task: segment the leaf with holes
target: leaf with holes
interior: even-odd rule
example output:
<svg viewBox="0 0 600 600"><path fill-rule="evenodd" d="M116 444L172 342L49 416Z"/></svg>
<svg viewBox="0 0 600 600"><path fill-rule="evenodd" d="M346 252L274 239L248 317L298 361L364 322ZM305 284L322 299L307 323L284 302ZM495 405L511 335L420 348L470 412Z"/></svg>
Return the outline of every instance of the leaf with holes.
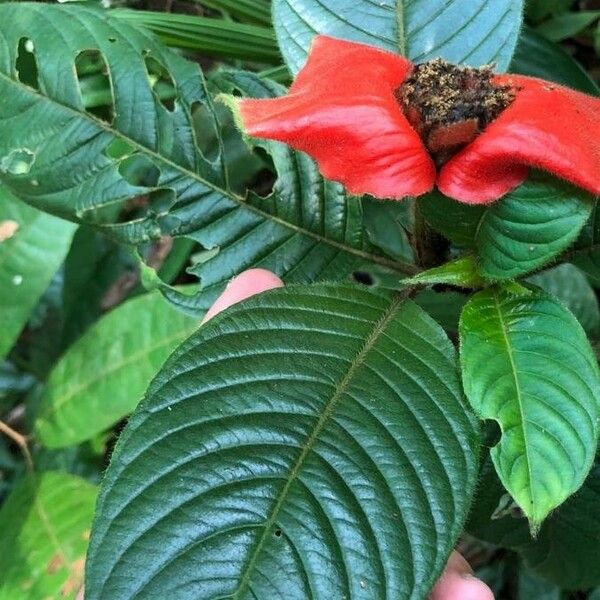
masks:
<svg viewBox="0 0 600 600"><path fill-rule="evenodd" d="M7 190L0 185L0 359L7 355L28 320L38 301L67 254L76 226L72 223L44 213L26 205L9 194Z"/></svg>
<svg viewBox="0 0 600 600"><path fill-rule="evenodd" d="M198 66L163 48L151 36L105 13L84 7L20 3L0 6L0 39L5 49L0 64L0 96L5 100L0 111L0 180L26 201L45 210L102 226L104 231L127 243L136 244L165 234L191 237L213 253L198 271L207 290L201 303L205 308L232 275L249 266L267 267L290 281L345 278L358 266L377 263L402 272L406 265L387 259L363 240L360 202L347 197L340 185L322 180L313 161L278 144L268 146L280 177L273 193L264 198L253 192L246 200L227 189L219 147L213 147L206 157L197 149L200 143L194 129L194 118L217 130L217 121ZM89 111L83 103L78 76L99 64L114 89L113 110ZM99 224L98 211L143 196L149 205L128 223ZM228 86L253 94L272 95L281 89L251 74L230 76ZM33 50L37 66L37 79L22 81L15 66L27 49ZM165 98L158 93L164 86L175 89L176 97ZM205 134L215 138L215 129Z"/></svg>
<svg viewBox="0 0 600 600"><path fill-rule="evenodd" d="M281 51L288 66L293 73L297 73L305 63L312 38L318 34L327 34L331 36L369 44L394 52L399 52L418 63L440 56L451 62L479 66L494 62L498 70L506 70L514 52L522 19L523 0L495 0L492 4L486 0L472 0L468 2L456 0L273 0L273 20Z"/></svg>
<svg viewBox="0 0 600 600"><path fill-rule="evenodd" d="M548 514L581 486L592 464L596 450L600 412L600 375L596 359L583 330L573 315L560 303L542 292L525 292L516 296L501 290L488 289L475 295L464 308L460 323L461 359L465 392L477 414L483 419L493 419L499 423L503 433L499 443L490 452L502 483L527 516L535 531Z"/></svg>
<svg viewBox="0 0 600 600"><path fill-rule="evenodd" d="M86 552L96 497L96 488L84 480L69 474L53 472L46 472L39 475L26 476L13 490L0 510L0 574L0 600L39 600L43 598L60 598L66 600L74 600L82 585Z"/></svg>
<svg viewBox="0 0 600 600"><path fill-rule="evenodd" d="M273 599L338 598L423 598L438 577L461 530L475 482L479 435L462 397L454 348L439 326L412 302L355 285L292 286L259 296L216 317L180 347L159 374L119 440L103 484L88 557L86 599L256 597Z"/></svg>
<svg viewBox="0 0 600 600"><path fill-rule="evenodd" d="M71 346L52 370L42 394L35 423L35 431L38 439L47 447L65 447L89 439L108 428L133 411L149 383L174 348L198 327L198 321L176 310L159 293L152 293L131 300L121 305L101 319Z"/></svg>
<svg viewBox="0 0 600 600"><path fill-rule="evenodd" d="M435 192L419 200L422 212L432 226L457 244L476 250L480 274L491 280L502 280L511 279L530 272L548 263L575 241L588 219L592 209L592 199L589 194L569 184L542 174L535 174L525 183L495 203L484 206L467 206Z"/></svg>

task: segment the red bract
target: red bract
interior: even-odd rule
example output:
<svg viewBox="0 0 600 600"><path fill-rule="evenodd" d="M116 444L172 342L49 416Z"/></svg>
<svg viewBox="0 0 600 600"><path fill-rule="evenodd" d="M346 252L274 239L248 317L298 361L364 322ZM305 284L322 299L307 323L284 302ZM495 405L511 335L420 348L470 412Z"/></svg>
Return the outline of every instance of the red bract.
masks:
<svg viewBox="0 0 600 600"><path fill-rule="evenodd" d="M527 179L529 167L540 168L596 194L600 194L600 100L543 80L513 75L494 76L494 83L511 85L515 91L515 100L480 135L446 162L437 173L434 163L418 134L407 119L394 93L414 70L411 62L397 55L364 45L319 35L313 43L307 63L298 76L285 97L265 100L240 100L238 104L243 127L250 136L281 141L312 156L325 177L343 183L351 193L372 195L382 198L399 198L419 195L430 191L436 183L443 193L458 200L470 203L487 203L499 198ZM452 136L460 133L455 127Z"/></svg>

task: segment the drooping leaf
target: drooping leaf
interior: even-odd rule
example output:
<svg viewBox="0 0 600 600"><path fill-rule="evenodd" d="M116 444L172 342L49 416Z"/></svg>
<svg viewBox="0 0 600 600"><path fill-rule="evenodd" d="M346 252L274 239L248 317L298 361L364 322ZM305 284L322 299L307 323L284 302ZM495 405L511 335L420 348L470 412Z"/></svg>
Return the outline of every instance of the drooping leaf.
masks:
<svg viewBox="0 0 600 600"><path fill-rule="evenodd" d="M103 431L134 410L148 385L172 350L198 326L198 321L176 310L159 293L151 293L124 303L101 319L70 347L51 372L41 398L35 423L35 435L45 446L53 448L68 446L86 440Z"/></svg>
<svg viewBox="0 0 600 600"><path fill-rule="evenodd" d="M564 306L542 292L531 292L514 295L502 290L488 289L475 295L466 306L461 317L460 328L461 361L464 388L473 408L480 417L497 421L502 429L502 437L491 453L495 467L503 484L536 529L550 512L563 502L581 486L593 462L598 438L598 420L600 416L600 375L597 362L583 330L575 318Z"/></svg>
<svg viewBox="0 0 600 600"><path fill-rule="evenodd" d="M600 311L596 295L583 273L573 265L563 264L533 276L528 280L540 287L563 302L577 318L590 337L595 338L600 332Z"/></svg>
<svg viewBox="0 0 600 600"><path fill-rule="evenodd" d="M123 242L135 244L166 235L190 237L212 252L213 259L202 264L201 272L207 292L201 304L208 305L229 278L250 265L268 268L291 281L311 281L315 279L345 279L360 263L382 264L401 271L403 266L387 259L363 241L360 202L348 199L340 186L322 179L312 161L281 146L271 146L276 170L285 177L275 183L275 192L265 198L252 192L246 200L228 189L219 146L218 123L197 64L191 63L157 43L151 36L125 22L86 7L21 3L0 5L0 31L6 44L0 65L0 95L4 100L0 116L0 180L26 201L45 210L96 225ZM99 115L85 109L76 75L76 57L89 58L90 51L97 62L100 58L114 89L113 111ZM97 212L129 200L138 202L143 197L142 207L126 223L101 223ZM37 91L20 79L16 66L25 38L37 62ZM228 84L240 89L248 85L248 93L274 94L274 86L249 73ZM206 148L203 156L193 118L199 111L217 144ZM172 86L178 95L170 102L161 99L156 89L159 84Z"/></svg>
<svg viewBox="0 0 600 600"><path fill-rule="evenodd" d="M513 59L509 68L510 72L546 79L578 90L591 95L600 95L600 90L598 86L581 65L564 50L561 46L546 39L528 27L524 27L521 33ZM547 0L540 0L546 4Z"/></svg>
<svg viewBox="0 0 600 600"><path fill-rule="evenodd" d="M421 210L432 226L457 244L475 249L480 273L489 280L502 280L511 279L532 271L548 263L571 244L584 226L592 210L592 200L589 194L566 183L542 174L535 174L525 183L498 201L485 206L469 206L454 201L436 192L424 197L420 201Z"/></svg>
<svg viewBox="0 0 600 600"><path fill-rule="evenodd" d="M376 2L369 0L273 0L273 21L282 54L291 71L296 74L305 63L312 38L318 33L373 45L394 52L398 52L417 62L421 62L440 56L454 63L465 63L476 66L495 62L498 70L505 70L509 65L517 40L522 18L523 0L495 0L493 6L485 0L473 0L467 3L457 0L383 0Z"/></svg>
<svg viewBox="0 0 600 600"><path fill-rule="evenodd" d="M28 320L38 301L67 254L76 226L72 223L41 212L21 202L8 193L6 189L0 185L0 360L8 353Z"/></svg>
<svg viewBox="0 0 600 600"><path fill-rule="evenodd" d="M424 598L442 569L461 527L473 488L478 450L478 435L460 394L455 351L441 329L412 302L356 286L319 285L290 287L259 296L216 317L179 348L156 379L120 439L104 481L88 557L86 599L128 598L255 597L274 599L333 598Z"/></svg>
<svg viewBox="0 0 600 600"><path fill-rule="evenodd" d="M56 472L46 472L40 475L28 475L15 487L0 511L0 574L0 600L37 600L49 598L73 600L82 586L85 560L97 488L84 480L74 476Z"/></svg>

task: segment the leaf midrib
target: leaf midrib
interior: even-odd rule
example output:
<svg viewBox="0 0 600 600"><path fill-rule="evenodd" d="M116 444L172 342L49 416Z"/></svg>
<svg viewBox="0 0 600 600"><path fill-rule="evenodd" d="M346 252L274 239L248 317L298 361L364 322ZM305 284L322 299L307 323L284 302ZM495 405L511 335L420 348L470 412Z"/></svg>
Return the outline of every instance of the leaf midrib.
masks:
<svg viewBox="0 0 600 600"><path fill-rule="evenodd" d="M361 250L308 230L265 211L247 202L244 198L220 188L191 171L141 144L135 140L116 130L103 121L86 112L82 112L55 99L42 94L19 81L13 79L1 71L0 78L16 87L21 89L23 93L31 95L39 99L39 101L53 103L72 113L81 119L87 120L115 137L128 143L142 153L149 155L160 163L165 164L189 178L221 195L228 197L241 206L257 214L265 220L269 220L300 234L345 252L386 267L404 274L414 274L416 270L414 265L397 261ZM167 187L163 189L171 189Z"/></svg>
<svg viewBox="0 0 600 600"><path fill-rule="evenodd" d="M529 447L527 440L525 421L523 406L522 393L518 376L516 364L514 359L513 352L508 335L508 329L504 319L498 296L495 292L493 296L502 334L510 364L516 391L516 395L519 412L521 420L524 444L524 457L526 462L529 481L529 488L532 506L535 507L535 503L533 489L533 479L531 469L531 463L528 451Z"/></svg>
<svg viewBox="0 0 600 600"><path fill-rule="evenodd" d="M381 317L376 323L359 351L351 362L346 374L335 388L300 453L283 487L276 500L271 513L263 525L263 531L257 542L244 570L242 571L239 586L235 593L231 596L232 600L239 600L248 586L256 564L273 526L286 499L290 489L304 465L305 460L310 452L341 397L345 392L352 380L356 371L363 365L367 356L392 319L396 316L397 311L405 300L405 295L398 294L392 301Z"/></svg>

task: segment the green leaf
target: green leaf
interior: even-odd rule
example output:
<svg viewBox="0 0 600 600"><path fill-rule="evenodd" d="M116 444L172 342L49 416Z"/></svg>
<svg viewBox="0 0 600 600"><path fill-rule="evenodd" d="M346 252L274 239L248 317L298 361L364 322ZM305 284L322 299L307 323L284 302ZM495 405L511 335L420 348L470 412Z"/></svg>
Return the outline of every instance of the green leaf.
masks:
<svg viewBox="0 0 600 600"><path fill-rule="evenodd" d="M549 16L557 15L566 13L572 8L573 0L528 0L526 4L526 13L528 17L534 21L539 21Z"/></svg>
<svg viewBox="0 0 600 600"><path fill-rule="evenodd" d="M540 287L560 300L571 310L591 338L597 337L600 332L600 312L596 295L583 273L573 265L563 264L531 277L529 281Z"/></svg>
<svg viewBox="0 0 600 600"><path fill-rule="evenodd" d="M102 312L113 307L116 301L110 291L117 289L124 294L123 285L136 280L136 261L126 249L90 227L81 226L75 235L69 252L64 262L64 278L61 303L62 319L61 338L60 345L53 340L59 351L64 350L101 316Z"/></svg>
<svg viewBox="0 0 600 600"><path fill-rule="evenodd" d="M518 579L518 596L519 600L562 600L561 589L552 583L540 577L527 568L522 566L519 570Z"/></svg>
<svg viewBox="0 0 600 600"><path fill-rule="evenodd" d="M400 202L392 202L385 200L378 200L368 195L362 198L364 228L371 243L380 248L389 256L400 261L414 263L414 256L410 241L414 225L413 220L413 202L408 198Z"/></svg>
<svg viewBox="0 0 600 600"><path fill-rule="evenodd" d="M536 28L537 32L552 41L556 42L565 40L580 33L600 18L600 11L582 11L563 14L546 21Z"/></svg>
<svg viewBox="0 0 600 600"><path fill-rule="evenodd" d="M0 5L0 32L6 41L7 50L0 65L0 96L5 100L0 117L0 159L15 161L21 148L25 147L28 173L14 173L14 166L0 171L0 180L30 203L45 210L97 225L117 239L134 245L166 235L189 237L213 253L198 271L207 290L197 308L205 308L233 275L253 265L268 268L290 281L312 281L316 279L344 279L359 266L372 263L405 273L405 265L386 258L363 239L360 200L349 199L340 185L321 179L314 161L275 142L268 146L277 171L283 175L275 184L275 192L265 197L251 192L246 199L228 189L219 146L212 146L201 154L193 117L200 111L206 118L207 136L214 138L219 125L198 66L167 50L142 31L108 14L83 7L21 3ZM74 57L97 47L114 87L113 120L109 122L84 109L74 69ZM38 65L39 93L19 80L15 71L20 39L30 38ZM99 220L98 211L144 196L150 204L125 223L105 224ZM247 89L249 94L268 96L280 92L282 87L263 81L254 74L229 75L230 89ZM172 104L163 105L153 86L170 79L178 95Z"/></svg>
<svg viewBox="0 0 600 600"><path fill-rule="evenodd" d="M136 10L118 9L110 12L112 16L135 25L146 27L157 35L166 45L197 52L218 58L239 59L245 62L254 61L271 64L280 64L281 58L273 31L268 27L240 23L232 20L209 18L195 15ZM237 4L241 0L233 0Z"/></svg>
<svg viewBox="0 0 600 600"><path fill-rule="evenodd" d="M600 564L598 560L598 540L600 536L600 518L598 512L598 505L600 501L600 463L598 459L581 489L548 517L535 539L530 537L525 519L510 515L495 517L494 513L503 490L490 461L486 459L479 480L478 493L473 506L468 527L470 533L490 543L516 551L522 556L527 567L559 587L570 589L583 589L600 584ZM524 600L537 599L537 595L528 595Z"/></svg>
<svg viewBox="0 0 600 600"><path fill-rule="evenodd" d="M586 224L574 248L568 255L572 263L585 272L595 285L600 285L600 200L596 200L591 217Z"/></svg>
<svg viewBox="0 0 600 600"><path fill-rule="evenodd" d="M548 40L526 26L522 31L518 44L509 69L511 73L517 73L553 81L592 95L600 95L599 87L582 66L558 45Z"/></svg>
<svg viewBox="0 0 600 600"><path fill-rule="evenodd" d="M569 184L542 174L534 174L528 181L498 201L484 206L471 206L453 201L436 191L420 199L422 212L431 225L457 244L466 246L476 251L480 274L491 280L508 280L530 272L548 263L574 242L587 220L592 210L592 200L589 194Z"/></svg>
<svg viewBox="0 0 600 600"><path fill-rule="evenodd" d="M228 16L233 16L239 19L254 21L267 25L271 25L271 13L269 0L192 0L195 2L201 2L202 5L216 10L220 10Z"/></svg>
<svg viewBox="0 0 600 600"><path fill-rule="evenodd" d="M478 449L478 433L462 399L454 349L442 330L412 302L354 285L317 285L276 290L231 308L203 327L176 351L154 382L121 437L104 481L88 557L86 599L129 598L256 597L273 599L338 598L424 598L441 571L460 532L474 484Z"/></svg>
<svg viewBox="0 0 600 600"><path fill-rule="evenodd" d="M96 496L96 487L75 476L54 472L47 472L40 475L25 477L14 489L0 511L0 572L2 576L0 583L0 600L37 600L49 598L74 599L82 584L86 552Z"/></svg>
<svg viewBox="0 0 600 600"><path fill-rule="evenodd" d="M440 56L452 62L479 66L494 62L498 70L505 70L508 66L515 48L522 20L523 0L494 0L493 6L485 0L471 0L467 3L460 0L383 0L376 2L369 0L273 0L273 21L282 54L291 71L296 74L305 63L312 38L317 34L324 34L380 47L393 52L398 52L419 63Z"/></svg>
<svg viewBox="0 0 600 600"><path fill-rule="evenodd" d="M445 284L459 287L472 288L483 287L485 281L480 277L474 256L466 256L450 262L439 267L427 270L403 281L406 285L426 285Z"/></svg>
<svg viewBox="0 0 600 600"><path fill-rule="evenodd" d="M35 423L35 434L45 446L54 448L68 446L91 438L109 427L134 410L148 385L172 350L198 326L198 321L173 308L159 293L151 293L124 303L101 319L70 347L51 372L40 402Z"/></svg>
<svg viewBox="0 0 600 600"><path fill-rule="evenodd" d="M598 438L598 420L600 416L600 375L597 362L583 330L575 318L563 305L541 292L513 295L501 290L488 289L475 295L464 308L460 323L461 360L465 392L477 414L482 418L498 421L503 433L499 442L491 451L493 462L503 484L531 522L533 530L537 529L547 515L581 486L593 462Z"/></svg>
<svg viewBox="0 0 600 600"><path fill-rule="evenodd" d="M600 584L600 561L598 561L598 539L600 539L600 516L598 509L600 502L600 464L596 463L582 489L552 516L546 527L542 528L537 539L518 549L524 558L527 566L561 587L571 589L583 589Z"/></svg>
<svg viewBox="0 0 600 600"><path fill-rule="evenodd" d="M588 600L600 600L600 588L596 588L595 590L591 591L589 595L588 596Z"/></svg>
<svg viewBox="0 0 600 600"><path fill-rule="evenodd" d="M43 213L26 205L9 194L7 190L0 185L0 359L7 355L27 322L38 301L67 254L76 226L66 221Z"/></svg>
<svg viewBox="0 0 600 600"><path fill-rule="evenodd" d="M415 296L415 302L422 308L448 332L457 333L458 329L460 315L467 300L467 294L451 291L438 292L432 289L425 289Z"/></svg>

